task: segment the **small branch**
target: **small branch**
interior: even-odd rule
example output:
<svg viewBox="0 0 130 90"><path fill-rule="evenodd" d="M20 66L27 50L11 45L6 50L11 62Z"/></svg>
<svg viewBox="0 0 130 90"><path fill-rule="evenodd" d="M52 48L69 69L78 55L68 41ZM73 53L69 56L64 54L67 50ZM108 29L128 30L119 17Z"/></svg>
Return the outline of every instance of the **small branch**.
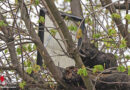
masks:
<svg viewBox="0 0 130 90"><path fill-rule="evenodd" d="M53 1L51 0L42 0L43 2L47 4L46 7L47 8L50 15L52 16L59 27L60 29L57 31L60 32L62 34L66 41L67 47L67 52L72 56L75 61L78 68L82 68L84 65L80 56L77 48L76 47L74 42L73 41L71 34L70 34L68 29L58 10L55 5ZM94 90L92 82L90 78L89 79L89 75L85 76L82 76L82 80L83 78L84 83L88 90ZM68 88L66 86L68 86L66 83L65 86L65 88Z"/></svg>
<svg viewBox="0 0 130 90"><path fill-rule="evenodd" d="M126 39L127 42L127 47L129 47L130 48L130 34L127 29L127 31L121 19L119 18L117 19L117 18L113 18L113 20L115 23L119 31L119 30L124 39ZM110 12L112 16L113 13L117 13L116 9L115 9L114 3L113 4L111 0L100 0L102 4L103 7L104 5L107 6L106 9L108 9ZM108 5L108 6L107 5Z"/></svg>
<svg viewBox="0 0 130 90"><path fill-rule="evenodd" d="M38 50L40 53L40 54L44 60L44 62L49 70L53 75L54 79L61 84L63 84L64 86L62 79L63 76L61 71L59 71L61 70L57 68L54 63L52 59L46 49L42 43L40 39L36 33L34 27L33 29L32 23L30 19L30 17L28 11L28 10L25 3L24 4L23 0L18 0L19 6L20 4L21 13L25 13L20 15L22 16L21 17L22 19L25 23L25 25L29 32L29 34L32 38L32 40L35 44L36 45Z"/></svg>
<svg viewBox="0 0 130 90"><path fill-rule="evenodd" d="M3 70L16 70L16 67L11 67L13 66L6 67L0 66L0 69Z"/></svg>
<svg viewBox="0 0 130 90"><path fill-rule="evenodd" d="M126 10L126 6L125 3L119 5L117 2L115 5L114 3L115 8L117 9L124 10L122 9ZM129 5L128 10L130 10L130 2L128 2L128 7Z"/></svg>
<svg viewBox="0 0 130 90"><path fill-rule="evenodd" d="M129 4L130 5L129 3L128 5L128 0L125 0L126 12L126 16L128 13L128 9L130 8ZM128 30L128 20L126 18L126 23L125 28L127 32Z"/></svg>
<svg viewBox="0 0 130 90"><path fill-rule="evenodd" d="M4 41L6 40L6 39L3 34L0 33L0 39Z"/></svg>

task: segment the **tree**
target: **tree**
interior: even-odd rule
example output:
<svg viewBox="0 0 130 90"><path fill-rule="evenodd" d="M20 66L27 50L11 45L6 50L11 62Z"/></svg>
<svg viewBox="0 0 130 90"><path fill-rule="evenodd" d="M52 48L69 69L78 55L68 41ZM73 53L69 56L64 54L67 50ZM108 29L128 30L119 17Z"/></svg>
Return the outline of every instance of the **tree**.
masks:
<svg viewBox="0 0 130 90"><path fill-rule="evenodd" d="M51 0L18 0L13 1L5 0L0 2L2 4L1 8L0 17L0 35L1 45L0 49L1 53L1 64L2 76L5 76L6 81L10 82L19 87L23 89L35 89L33 90L53 89L80 90L85 90L87 87L87 90L102 90L107 89L109 90L117 88L123 90L128 90L130 86L129 84L130 80L130 69L128 63L130 58L128 49L130 48L130 40L129 25L130 15L128 14L129 6L129 1L125 0L125 5L126 13L122 14L126 16L121 18L120 2L117 3L110 0L100 0L100 2L96 0L87 0L85 3L80 0L64 0L64 3L70 3L70 8L73 15L83 18L83 21L79 22L73 21L77 26L71 25L69 29L65 23L65 22L61 16L59 11L55 4L58 0L55 1ZM52 20L57 30L49 30L48 27L45 27L48 32L59 42L59 40L55 37L55 33L59 33L65 48L62 49L66 56L72 58L75 62L77 66L71 66L65 69L57 66L54 63L53 58L41 41L37 33L38 31L38 23L45 23L45 17L39 17L39 8L45 7L49 16ZM44 62L42 66L37 65L36 60L36 53L37 49L44 60ZM82 39L82 43L77 48L76 41L72 38L73 34L78 39ZM79 26L85 21L85 29L82 31ZM73 27L77 29L72 31L68 30ZM69 8L63 7L62 10L65 11ZM34 20L37 16L39 19L37 22ZM11 74L15 77L11 77L10 73ZM109 83L113 83L110 86ZM0 81L3 82L3 79ZM123 81L122 83L119 81ZM116 57L115 59L114 54ZM115 9L118 8L118 10ZM122 84L122 86L119 85Z"/></svg>

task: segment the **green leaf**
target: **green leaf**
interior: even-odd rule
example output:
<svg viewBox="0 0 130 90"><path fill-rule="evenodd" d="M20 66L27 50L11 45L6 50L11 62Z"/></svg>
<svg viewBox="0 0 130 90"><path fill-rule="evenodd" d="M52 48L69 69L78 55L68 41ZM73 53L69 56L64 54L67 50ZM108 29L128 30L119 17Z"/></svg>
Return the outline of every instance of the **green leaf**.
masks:
<svg viewBox="0 0 130 90"><path fill-rule="evenodd" d="M21 53L21 50L19 46L16 51L17 51L18 55L22 54Z"/></svg>
<svg viewBox="0 0 130 90"><path fill-rule="evenodd" d="M122 65L121 65L117 67L118 72L125 72L126 70L126 68Z"/></svg>
<svg viewBox="0 0 130 90"><path fill-rule="evenodd" d="M55 36L57 32L57 30L53 29L50 30L51 35Z"/></svg>
<svg viewBox="0 0 130 90"><path fill-rule="evenodd" d="M29 44L28 47L28 51L31 52L32 50L31 44Z"/></svg>
<svg viewBox="0 0 130 90"><path fill-rule="evenodd" d="M67 27L69 28L68 29L71 31L75 31L76 32L78 28L76 27L78 26L71 25Z"/></svg>
<svg viewBox="0 0 130 90"><path fill-rule="evenodd" d="M95 65L93 69L93 73L95 73L99 71L104 71L104 67L101 65Z"/></svg>
<svg viewBox="0 0 130 90"><path fill-rule="evenodd" d="M15 4L18 4L18 0L15 0Z"/></svg>
<svg viewBox="0 0 130 90"><path fill-rule="evenodd" d="M27 49L26 45L23 45L22 48L23 51L27 51Z"/></svg>
<svg viewBox="0 0 130 90"><path fill-rule="evenodd" d="M78 73L81 77L82 73L82 69L80 69L82 68L78 69L77 75Z"/></svg>
<svg viewBox="0 0 130 90"><path fill-rule="evenodd" d="M127 45L121 44L120 43L120 48L125 48L126 46Z"/></svg>
<svg viewBox="0 0 130 90"><path fill-rule="evenodd" d="M66 13L70 13L71 15L72 11L71 10L67 10L69 11L66 11Z"/></svg>
<svg viewBox="0 0 130 90"><path fill-rule="evenodd" d="M93 34L93 38L100 38L101 35L98 33L97 34Z"/></svg>
<svg viewBox="0 0 130 90"><path fill-rule="evenodd" d="M19 56L21 53L21 47L18 47L16 50ZM23 51L27 51L27 49L26 45L23 45L22 48Z"/></svg>
<svg viewBox="0 0 130 90"><path fill-rule="evenodd" d="M41 15L38 22L40 23L44 23L45 21L44 17L42 16Z"/></svg>
<svg viewBox="0 0 130 90"><path fill-rule="evenodd" d="M4 53L5 51L5 55L8 51L8 49L5 49Z"/></svg>
<svg viewBox="0 0 130 90"><path fill-rule="evenodd" d="M119 14L115 13L113 13L112 16L112 18L120 19L121 17Z"/></svg>
<svg viewBox="0 0 130 90"><path fill-rule="evenodd" d="M83 68L78 69L77 75L78 73L81 77L81 75L86 76L88 75L86 68L85 67Z"/></svg>
<svg viewBox="0 0 130 90"><path fill-rule="evenodd" d="M6 1L4 0L0 0L0 2Z"/></svg>
<svg viewBox="0 0 130 90"><path fill-rule="evenodd" d="M33 67L33 71L36 72L38 72L40 70L40 66L35 64Z"/></svg>
<svg viewBox="0 0 130 90"><path fill-rule="evenodd" d="M44 64L42 65L44 69L46 69L46 65Z"/></svg>
<svg viewBox="0 0 130 90"><path fill-rule="evenodd" d="M128 75L130 75L130 66L128 66Z"/></svg>
<svg viewBox="0 0 130 90"><path fill-rule="evenodd" d="M7 24L5 24L3 20L0 20L0 27L7 26Z"/></svg>
<svg viewBox="0 0 130 90"><path fill-rule="evenodd" d="M28 61L24 61L24 65L28 67L32 66L31 65L31 64L30 60L26 60Z"/></svg>
<svg viewBox="0 0 130 90"><path fill-rule="evenodd" d="M88 74L86 68L83 68L83 76L87 76Z"/></svg>
<svg viewBox="0 0 130 90"><path fill-rule="evenodd" d="M33 46L34 51L35 50L37 49L35 43Z"/></svg>
<svg viewBox="0 0 130 90"><path fill-rule="evenodd" d="M125 58L129 60L130 60L130 55L126 55Z"/></svg>
<svg viewBox="0 0 130 90"><path fill-rule="evenodd" d="M94 72L92 73L94 73L98 72L97 71L96 67L95 69L94 67L92 71Z"/></svg>
<svg viewBox="0 0 130 90"><path fill-rule="evenodd" d="M91 19L90 18L86 18L85 20L85 24L86 23L90 25L94 24L93 23Z"/></svg>
<svg viewBox="0 0 130 90"><path fill-rule="evenodd" d="M25 83L27 82L23 81L19 83L19 87L23 89L25 88L23 87L27 84Z"/></svg>
<svg viewBox="0 0 130 90"><path fill-rule="evenodd" d="M35 69L39 71L40 70L40 66L38 65L36 65Z"/></svg>
<svg viewBox="0 0 130 90"><path fill-rule="evenodd" d="M118 58L120 57L116 54L114 55L117 60Z"/></svg>
<svg viewBox="0 0 130 90"><path fill-rule="evenodd" d="M108 42L104 42L105 46L108 48L112 45Z"/></svg>
<svg viewBox="0 0 130 90"><path fill-rule="evenodd" d="M35 0L35 5L39 5L40 1L39 0Z"/></svg>
<svg viewBox="0 0 130 90"><path fill-rule="evenodd" d="M118 47L123 48L127 47L126 41L127 40L123 39L122 38L121 42L120 46Z"/></svg>
<svg viewBox="0 0 130 90"><path fill-rule="evenodd" d="M33 68L32 67L28 67L26 71L28 74L31 74L33 70Z"/></svg>
<svg viewBox="0 0 130 90"><path fill-rule="evenodd" d="M125 19L130 20L130 14L127 14L125 17Z"/></svg>
<svg viewBox="0 0 130 90"><path fill-rule="evenodd" d="M27 66L28 65L27 61L24 61L24 66Z"/></svg>
<svg viewBox="0 0 130 90"><path fill-rule="evenodd" d="M68 20L69 19L68 16L64 16L66 17L63 19Z"/></svg>
<svg viewBox="0 0 130 90"><path fill-rule="evenodd" d="M70 2L72 0L64 0L64 2Z"/></svg>
<svg viewBox="0 0 130 90"><path fill-rule="evenodd" d="M114 34L116 34L116 30L114 29L109 29L108 31L108 35L111 36Z"/></svg>

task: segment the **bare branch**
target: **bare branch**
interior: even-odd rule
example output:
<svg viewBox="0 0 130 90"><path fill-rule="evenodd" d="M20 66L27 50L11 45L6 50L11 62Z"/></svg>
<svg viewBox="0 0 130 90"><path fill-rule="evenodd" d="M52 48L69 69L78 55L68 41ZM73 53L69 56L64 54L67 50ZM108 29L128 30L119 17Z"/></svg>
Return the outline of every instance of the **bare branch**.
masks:
<svg viewBox="0 0 130 90"><path fill-rule="evenodd" d="M7 39L4 37L5 36L0 33L0 39L4 41Z"/></svg>
<svg viewBox="0 0 130 90"><path fill-rule="evenodd" d="M0 66L0 69L3 70L16 70L17 67L11 67L13 66L6 67Z"/></svg>
<svg viewBox="0 0 130 90"><path fill-rule="evenodd" d="M121 4L116 3L115 5L114 3L115 8L117 9L126 10L126 8L125 3ZM130 10L130 2L128 2L128 7L129 5L128 10Z"/></svg>

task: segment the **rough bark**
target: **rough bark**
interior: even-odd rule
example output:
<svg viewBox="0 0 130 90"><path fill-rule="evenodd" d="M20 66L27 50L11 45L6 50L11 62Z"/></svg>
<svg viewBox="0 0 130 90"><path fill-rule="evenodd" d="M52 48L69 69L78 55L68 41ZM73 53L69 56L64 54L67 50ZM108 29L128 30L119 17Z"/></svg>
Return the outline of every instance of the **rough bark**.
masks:
<svg viewBox="0 0 130 90"><path fill-rule="evenodd" d="M81 49L80 52L82 55L81 56L82 60L86 67L92 68L96 65L100 65L104 66L105 69L112 67L117 67L117 61L115 57L112 53L105 53L101 51L99 51L94 47L92 48L90 48L83 51Z"/></svg>
<svg viewBox="0 0 130 90"><path fill-rule="evenodd" d="M76 16L83 17L82 8L81 7L80 0L71 0L71 3L70 3L72 14Z"/></svg>
<svg viewBox="0 0 130 90"><path fill-rule="evenodd" d="M27 8L25 4L22 0L18 0L19 2L20 7L21 11L21 17L23 21L24 21L27 29L29 33L32 38L32 40L35 44L42 57L44 60L44 62L47 67L52 74L55 80L64 86L66 84L63 84L62 78L62 74L59 68L57 68L52 60L52 59L49 55L46 49L40 40L40 39L36 33L34 27L33 29L32 25L28 12ZM25 14L22 14L23 13Z"/></svg>
<svg viewBox="0 0 130 90"><path fill-rule="evenodd" d="M114 5L116 9L125 10L126 10L126 8L125 3L121 4L116 3L115 5ZM130 0L128 3L129 7L128 5L128 10L130 10Z"/></svg>
<svg viewBox="0 0 130 90"><path fill-rule="evenodd" d="M99 73L101 72L97 72L96 74L93 74L91 70L88 70L90 74L90 79L91 77L93 81L93 85L94 83L95 85L96 90L129 90L130 86L130 76L127 76L129 75L125 72L121 73L123 72L118 72L115 70L108 70L107 72L107 70L103 72ZM65 70L64 76L64 80L73 87L79 88L79 90L89 90L87 89L86 89L83 82L81 78L77 73L78 68L74 67L67 67Z"/></svg>
<svg viewBox="0 0 130 90"><path fill-rule="evenodd" d="M14 42L15 44L15 41L13 31L12 29L8 28L8 24L5 19L4 17L0 12L0 19L4 21L5 22L7 26L5 27L1 27L4 32L3 31L4 35L4 38L6 38L2 40L5 42L6 42L7 47L9 51L11 62L12 65L9 67L1 67L2 70L8 70L13 69L11 70L16 70L17 74L20 75L21 78L27 82L27 84L30 83L39 84L38 81L37 81L25 72L24 72L21 64L20 63L20 62L17 57L15 46ZM46 88L48 87L47 84L42 83L44 84L37 87Z"/></svg>
<svg viewBox="0 0 130 90"><path fill-rule="evenodd" d="M72 13L73 15L81 17L83 19L84 19L83 16L82 8L81 5L80 0L71 0L70 4ZM83 33L82 42L81 41L81 46L78 46L82 48L81 49L85 50L85 49L90 47L90 41L87 35L87 31L85 27L84 28L84 29L82 33ZM82 20L81 23L83 23L84 24ZM76 6L76 7L75 8L75 6ZM80 40L81 40L81 39L80 38Z"/></svg>
<svg viewBox="0 0 130 90"><path fill-rule="evenodd" d="M5 39L3 39L6 43L10 53L10 58L11 58L12 66L17 67L16 69L19 72L19 74L22 74L23 72L21 67L19 61L17 60L17 55L16 56L15 45L14 45L13 31L10 28L7 28L8 26L5 27L2 27L2 29L5 37ZM8 24L2 14L0 13L0 19L3 20L8 25ZM25 75L27 78L24 78L29 81L32 81L32 78L29 77L26 73ZM21 75L22 76L22 75ZM28 78L28 79L27 79Z"/></svg>
<svg viewBox="0 0 130 90"><path fill-rule="evenodd" d="M72 36L71 36L67 27L65 23L61 17L60 14L57 9L55 5L52 0L45 0L46 4L47 4L49 9L50 9L50 12L48 13L52 14L57 24L58 24L61 31L59 32L63 32L62 33L67 43L67 47L68 45L67 49L68 53L73 57L75 61L77 66L79 67L77 68L82 68L84 65L79 54L77 49L76 48L74 43L72 39ZM93 90L93 86L91 81L89 77L89 75L85 77L83 76L82 75L83 82L84 80L85 86L86 86L88 90Z"/></svg>

